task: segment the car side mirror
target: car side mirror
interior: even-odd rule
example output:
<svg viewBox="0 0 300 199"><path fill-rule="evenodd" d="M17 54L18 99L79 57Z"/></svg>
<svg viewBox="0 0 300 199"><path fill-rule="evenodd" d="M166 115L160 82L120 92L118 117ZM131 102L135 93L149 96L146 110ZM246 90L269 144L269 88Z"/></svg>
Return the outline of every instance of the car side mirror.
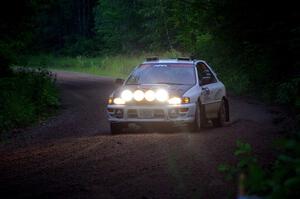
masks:
<svg viewBox="0 0 300 199"><path fill-rule="evenodd" d="M115 88L119 88L120 87L124 84L125 80L120 78L117 78L115 81L114 86L115 84Z"/></svg>

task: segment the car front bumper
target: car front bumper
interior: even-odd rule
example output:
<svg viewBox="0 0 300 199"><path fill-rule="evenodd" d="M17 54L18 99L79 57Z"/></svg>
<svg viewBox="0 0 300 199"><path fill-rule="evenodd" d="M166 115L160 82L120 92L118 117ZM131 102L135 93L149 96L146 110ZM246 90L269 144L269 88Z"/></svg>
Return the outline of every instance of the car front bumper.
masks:
<svg viewBox="0 0 300 199"><path fill-rule="evenodd" d="M194 121L196 107L195 103L188 103L190 104L172 105L107 105L107 116L109 121L114 123L117 122L127 122L136 123L140 122L144 123L159 122L171 122L190 123Z"/></svg>

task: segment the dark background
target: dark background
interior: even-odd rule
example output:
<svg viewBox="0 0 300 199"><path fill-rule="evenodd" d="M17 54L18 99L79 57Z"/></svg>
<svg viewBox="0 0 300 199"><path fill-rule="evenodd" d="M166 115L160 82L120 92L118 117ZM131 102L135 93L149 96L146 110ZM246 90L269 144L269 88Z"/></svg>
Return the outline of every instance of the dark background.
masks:
<svg viewBox="0 0 300 199"><path fill-rule="evenodd" d="M44 53L60 56L98 56L112 54L138 54L142 52L161 52L175 49L188 55L192 55L206 60L214 65L225 67L229 70L241 71L247 75L245 88L246 94L252 94L263 97L269 101L275 101L287 104L295 104L298 99L291 97L285 99L277 90L284 90L284 95L295 95L291 89L286 89L286 83L292 86L299 83L299 61L297 57L299 50L299 12L296 5L293 1L274 1L270 2L262 1L216 0L125 0L59 0L55 1L35 0L12 0L1 6L0 46L1 68L1 75L5 75L8 65L19 62L19 56L30 55ZM229 72L223 76L231 75Z"/></svg>

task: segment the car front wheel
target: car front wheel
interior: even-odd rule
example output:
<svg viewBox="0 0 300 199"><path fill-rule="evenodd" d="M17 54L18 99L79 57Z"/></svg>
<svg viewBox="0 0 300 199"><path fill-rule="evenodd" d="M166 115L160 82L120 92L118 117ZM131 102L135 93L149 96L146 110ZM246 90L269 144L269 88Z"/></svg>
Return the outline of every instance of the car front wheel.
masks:
<svg viewBox="0 0 300 199"><path fill-rule="evenodd" d="M213 126L216 127L221 127L225 125L226 119L226 111L227 111L226 109L224 100L222 100L221 103L218 114L218 118L214 119L212 119Z"/></svg>
<svg viewBox="0 0 300 199"><path fill-rule="evenodd" d="M202 115L201 110L199 103L197 103L196 108L195 114L195 118L193 122L193 123L190 124L190 131L195 132L201 131L200 130L202 126L203 121L202 117L203 113Z"/></svg>
<svg viewBox="0 0 300 199"><path fill-rule="evenodd" d="M112 134L116 134L121 133L124 127L123 124L119 123L110 123L110 127L111 131Z"/></svg>

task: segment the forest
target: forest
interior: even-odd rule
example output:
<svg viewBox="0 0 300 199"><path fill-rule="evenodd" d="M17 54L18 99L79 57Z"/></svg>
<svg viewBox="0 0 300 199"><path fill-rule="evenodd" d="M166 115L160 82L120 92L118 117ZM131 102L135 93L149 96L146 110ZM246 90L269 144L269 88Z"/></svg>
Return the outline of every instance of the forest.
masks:
<svg viewBox="0 0 300 199"><path fill-rule="evenodd" d="M228 84L231 90L239 94L251 94L268 101L289 104L299 104L299 99L295 99L295 88L299 83L299 61L297 57L299 50L299 14L296 6L291 3L253 1L223 0L85 0L64 0L50 1L36 0L13 0L1 8L0 44L1 72L2 77L7 71L7 65L26 65L29 55L53 55L50 59L54 60L65 57L82 57L91 58L118 55L140 56L145 53L152 54L161 54L165 52L174 52L203 59L214 66L222 79ZM39 61L50 62L47 58Z"/></svg>
<svg viewBox="0 0 300 199"><path fill-rule="evenodd" d="M130 63L130 68L145 55L167 55L174 56L178 55L191 56L205 60L215 68L219 76L227 86L230 93L245 96L251 96L261 100L266 103L286 106L299 124L300 96L300 63L299 59L300 45L300 20L299 7L293 2L247 0L243 1L237 0L72 0L11 0L1 6L0 11L0 86L3 91L0 108L7 110L3 105L5 101L3 96L10 96L5 94L4 90L24 83L7 84L9 78L16 78L11 66L24 66L35 67L31 59L39 59L35 62L38 67L43 65L48 66L55 63L54 59L75 61L84 59L93 60L107 58L138 59ZM39 113L46 107L58 106L57 91L53 88L47 74L43 73L42 80L33 75L33 82L44 82L48 90L52 90L50 94L41 93L40 100L47 99L39 105L40 109L32 109L32 114L40 117ZM295 164L300 149L293 146L288 151L292 153L292 165L286 173L272 175L277 183L281 183L283 179L292 174L299 175L294 169L300 167ZM1 127L9 129L16 125L22 125L32 121L25 122L15 121ZM292 133L286 136L294 141L299 139L299 134ZM299 178L294 178L290 185L299 185ZM123 69L117 74L128 73L131 69ZM284 164L279 164L279 169L282 173L285 169ZM88 71L88 66L82 65L83 71ZM116 76L108 71L107 75ZM266 192L267 188L259 191ZM2 120L8 116L1 116ZM283 195L288 194L281 190ZM32 99L33 93L28 97Z"/></svg>

